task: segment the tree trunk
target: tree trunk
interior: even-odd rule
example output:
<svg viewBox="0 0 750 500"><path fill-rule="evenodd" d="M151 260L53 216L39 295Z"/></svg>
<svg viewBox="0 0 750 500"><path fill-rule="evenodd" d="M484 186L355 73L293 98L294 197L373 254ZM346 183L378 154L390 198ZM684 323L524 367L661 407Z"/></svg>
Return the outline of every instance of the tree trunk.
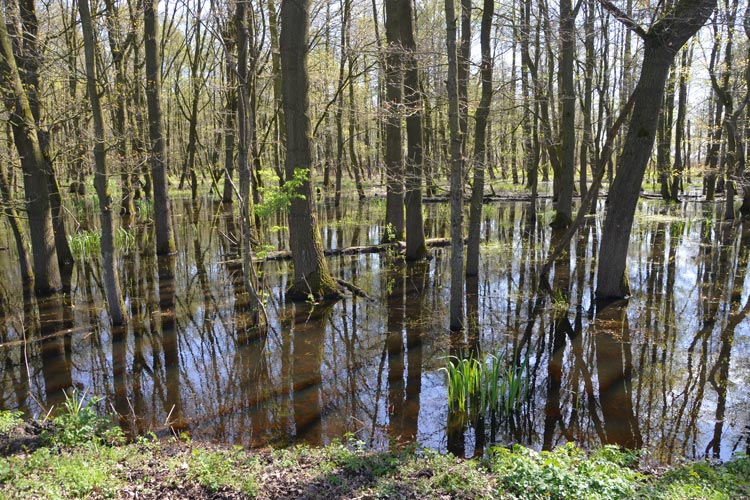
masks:
<svg viewBox="0 0 750 500"><path fill-rule="evenodd" d="M685 134L685 126L687 106L687 92L688 94L687 82L690 70L690 64L692 60L692 43L690 48L683 51L681 61L679 76L678 93L679 91L676 124L673 172L671 177L670 194L671 199L677 201L679 198L679 192L685 165L682 152Z"/></svg>
<svg viewBox="0 0 750 500"><path fill-rule="evenodd" d="M156 255L162 255L172 254L176 251L171 217L171 207L168 191L168 183L164 136L162 122L160 58L157 29L157 10L158 0L144 0L144 44L146 75L146 94L148 113L150 144L150 153L151 174L153 186L153 199L156 239Z"/></svg>
<svg viewBox="0 0 750 500"><path fill-rule="evenodd" d="M108 176L106 160L104 123L96 81L94 46L95 40L88 0L78 0L79 10L83 35L87 90L92 110L94 129L94 147L95 171L94 184L99 200L101 231L100 246L103 283L105 295L113 325L118 326L126 324L127 320L123 298L120 289L114 245L114 230L112 212L113 206L112 197L108 187Z"/></svg>
<svg viewBox="0 0 750 500"><path fill-rule="evenodd" d="M402 100L402 45L400 25L401 0L385 0L386 21L385 23L387 44L385 62L386 95L385 146L385 163L387 182L386 207L386 226L381 239L384 242L404 239L404 169L402 149L401 120L400 108Z"/></svg>
<svg viewBox="0 0 750 500"><path fill-rule="evenodd" d="M46 296L58 292L62 287L62 283L55 245L49 194L45 169L47 165L39 144L36 125L25 88L21 80L13 53L11 41L7 31L4 12L0 8L0 66L3 82L2 88L9 93L13 103L10 120L13 125L13 137L21 160L26 198L27 213L29 220L35 280L34 289L37 296Z"/></svg>
<svg viewBox="0 0 750 500"><path fill-rule="evenodd" d="M38 45L38 23L35 0L22 0L18 3L21 22L20 31L15 35L22 40L14 46L17 50L15 54L20 77L25 89L30 109L36 124L37 141L41 151L45 164L43 168L47 181L47 189L51 211L55 245L59 268L62 276L69 277L72 271L73 259L69 245L63 217L62 200L60 191L53 167L49 132L39 126L41 111L41 103L39 93L39 77L41 61L40 49ZM68 282L69 278L63 281Z"/></svg>
<svg viewBox="0 0 750 500"><path fill-rule="evenodd" d="M664 201L671 201L671 193L670 184L672 167L670 154L671 148L672 129L675 91L675 69L673 64L670 70L663 104L660 111L657 129L657 160L656 165L660 183L660 193Z"/></svg>
<svg viewBox="0 0 750 500"><path fill-rule="evenodd" d="M463 329L464 323L464 309L463 298L464 294L463 243L463 170L464 163L461 151L462 140L459 125L459 98L457 84L456 16L453 0L445 0L446 42L448 57L448 70L447 87L449 110L449 124L451 140L451 165L450 186L451 226L450 234L451 240L450 320L449 325L451 331L457 331Z"/></svg>
<svg viewBox="0 0 750 500"><path fill-rule="evenodd" d="M572 199L574 187L575 155L575 112L576 102L574 78L574 62L576 49L575 26L576 12L573 8L572 0L560 0L560 24L561 54L559 70L561 110L560 135L561 143L559 167L559 176L560 188L557 201L555 218L550 225L555 228L565 228L569 226L572 220Z"/></svg>
<svg viewBox="0 0 750 500"><path fill-rule="evenodd" d="M248 79L253 77L248 76L249 22L246 2L238 2L236 6L235 19L238 55L236 72L237 76L237 91L238 101L237 112L238 134L238 157L237 161L240 179L240 185L242 236L243 276L246 290L250 297L249 306L249 315L253 325L262 326L267 326L267 318L257 290L255 271L252 261L252 242L255 238L254 209L254 200L251 194L251 178L250 143L254 133L254 121L251 116L250 98L248 94ZM251 65L254 69L254 60Z"/></svg>
<svg viewBox="0 0 750 500"><path fill-rule="evenodd" d="M7 174L6 166L4 163L0 165L0 194L4 208L3 211L8 219L14 239L18 256L22 280L26 285L34 282L34 274L28 250L26 233L20 223L21 219L15 207L15 202L10 180ZM12 134L8 128L8 135Z"/></svg>
<svg viewBox="0 0 750 500"><path fill-rule="evenodd" d="M481 57L481 98L476 114L474 157L474 175L470 209L467 253L466 276L477 276L479 268L479 251L482 204L484 189L485 160L486 154L486 130L493 90L492 85L492 66L490 36L494 11L494 0L484 0L480 35Z"/></svg>
<svg viewBox="0 0 750 500"><path fill-rule="evenodd" d="M225 56L226 87L225 104L224 145L224 183L222 197L222 203L229 204L233 202L235 186L233 180L234 174L235 124L237 109L237 94L238 88L236 78L236 63L235 59L236 41L236 24L227 20L221 33L224 46Z"/></svg>
<svg viewBox="0 0 750 500"><path fill-rule="evenodd" d="M126 106L128 90L128 85L124 65L125 50L120 29L120 21L114 0L105 0L105 6L106 22L111 55L115 73L115 89L113 131L115 136L117 156L117 164L121 172L121 185L122 193L120 203L120 215L129 216L135 212L134 199L130 172L127 166L126 117Z"/></svg>
<svg viewBox="0 0 750 500"><path fill-rule="evenodd" d="M309 110L309 80L307 67L310 0L283 0L281 8L281 21L280 40L282 75L282 94L286 124L287 155L285 165L287 179L294 179L296 170L305 170L303 181L298 191L302 197L292 198L289 210L289 232L290 248L293 254L294 272L293 282L287 292L287 297L293 300L300 300L328 298L339 298L340 294L330 273L324 255L314 207L314 199L312 187L312 158Z"/></svg>
<svg viewBox="0 0 750 500"><path fill-rule="evenodd" d="M410 1L400 1L400 34L403 47L404 95L404 106L407 114L406 121L407 147L405 187L406 221L406 252L405 257L407 261L417 261L428 257L429 253L425 244L424 225L422 207L423 153L423 137L421 95L419 77L419 71L416 54L416 43L414 38L413 15Z"/></svg>
<svg viewBox="0 0 750 500"><path fill-rule="evenodd" d="M626 271L626 261L633 221L643 178L653 146L658 118L658 110L662 102L667 76L676 53L688 39L694 35L706 21L716 5L716 0L678 0L669 15L661 18L647 33L643 33L644 42L644 52L639 81L635 91L634 106L623 150L618 163L628 167L619 169L610 191L610 200L617 200L617 203L611 203L604 224L602 242L599 252L598 273L596 296L601 299L625 298L630 292Z"/></svg>

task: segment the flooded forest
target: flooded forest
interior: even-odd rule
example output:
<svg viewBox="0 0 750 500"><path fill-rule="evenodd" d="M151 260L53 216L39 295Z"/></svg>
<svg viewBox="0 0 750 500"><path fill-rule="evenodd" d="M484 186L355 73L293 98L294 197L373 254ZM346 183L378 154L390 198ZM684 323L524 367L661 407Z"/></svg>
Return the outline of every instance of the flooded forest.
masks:
<svg viewBox="0 0 750 500"><path fill-rule="evenodd" d="M115 417L126 435L189 436L195 440L259 447L355 439L376 450L415 444L462 457L482 457L492 446L517 444L545 451L572 442L586 448L610 444L643 451L652 463L671 463L684 457L726 460L750 448L750 177L745 166L750 147L750 5L738 0L577 0L225 0L1 0L0 5L0 408L40 419L56 414L73 392Z"/></svg>

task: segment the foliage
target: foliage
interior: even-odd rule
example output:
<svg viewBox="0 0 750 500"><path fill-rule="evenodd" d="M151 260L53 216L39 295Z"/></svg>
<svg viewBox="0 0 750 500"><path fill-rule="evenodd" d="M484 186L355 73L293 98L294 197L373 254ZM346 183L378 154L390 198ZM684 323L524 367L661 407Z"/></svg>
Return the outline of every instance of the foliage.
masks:
<svg viewBox="0 0 750 500"><path fill-rule="evenodd" d="M258 463L257 459L252 458L248 460L244 457L240 449L216 451L197 449L192 450L188 467L188 477L197 482L213 493L224 488L230 488L241 491L247 495L256 496L258 488L253 475L248 475L246 470L239 466L243 461L245 466L250 465L252 470Z"/></svg>
<svg viewBox="0 0 750 500"><path fill-rule="evenodd" d="M102 399L95 396L86 401L86 394L75 389L69 394L65 392L65 401L61 412L52 419L57 431L53 433L48 433L47 437L52 444L70 447L88 443L106 443L113 444L122 441L122 432L110 416L100 417L94 408Z"/></svg>
<svg viewBox="0 0 750 500"><path fill-rule="evenodd" d="M98 253L100 248L101 232L97 230L84 230L68 236L68 242L72 253L75 259L79 261L85 260ZM133 233L123 228L118 228L114 234L114 242L115 248L121 249L125 253L129 252L135 243L135 237Z"/></svg>
<svg viewBox="0 0 750 500"><path fill-rule="evenodd" d="M293 199L305 199L304 195L299 193L300 188L309 178L310 169L295 169L293 177L285 181L282 186L260 187L259 191L262 195L264 201L255 207L256 215L262 218L266 218L270 217L276 212L288 208Z"/></svg>
<svg viewBox="0 0 750 500"><path fill-rule="evenodd" d="M377 498L547 498L551 499L648 498L672 499L693 498L742 498L750 495L750 462L745 455L721 466L700 462L673 468L658 476L650 476L636 470L640 454L608 446L589 453L569 444L550 452L538 452L521 447L491 449L483 460L461 460L413 445L401 447L392 442L389 451L376 452L351 436L324 447L298 446L280 450L256 451L171 440L161 441L141 438L128 445L101 446L87 442L73 448L53 446L41 448L32 453L0 458L0 498L14 498L148 497L234 497ZM69 403L83 413L89 405L79 398Z"/></svg>
<svg viewBox="0 0 750 500"><path fill-rule="evenodd" d="M447 374L448 402L450 409L463 415L472 421L488 412L507 416L516 409L528 392L528 357L522 364L514 363L506 364L503 358L490 354L483 363L472 356L465 358L449 357L446 367L440 369Z"/></svg>
<svg viewBox="0 0 750 500"><path fill-rule="evenodd" d="M22 419L23 413L18 411L12 411L4 410L0 412L0 435L8 432L22 423Z"/></svg>
<svg viewBox="0 0 750 500"><path fill-rule="evenodd" d="M660 499L669 499L698 498L723 499L746 498L750 497L750 458L746 455L738 455L734 460L717 467L705 461L687 464L681 467L671 469L662 476L644 484L639 493L639 498Z"/></svg>
<svg viewBox="0 0 750 500"><path fill-rule="evenodd" d="M84 498L94 494L101 499L115 496L125 480L117 476L118 464L133 450L102 447L84 447L69 453L59 453L50 448L42 448L27 457L0 458L0 486L5 481L6 487L0 487L0 498Z"/></svg>
<svg viewBox="0 0 750 500"><path fill-rule="evenodd" d="M68 236L68 242L72 253L75 259L79 261L82 261L87 259L94 254L99 251L100 245L100 232L89 230L84 230Z"/></svg>
<svg viewBox="0 0 750 500"><path fill-rule="evenodd" d="M606 447L590 456L570 443L551 452L538 452L519 446L511 448L492 448L489 460L492 470L498 474L502 492L516 498L548 498L552 499L585 498L592 499L631 498L635 495L637 483L643 477L638 472L624 465L634 459L635 455L623 453L612 447Z"/></svg>

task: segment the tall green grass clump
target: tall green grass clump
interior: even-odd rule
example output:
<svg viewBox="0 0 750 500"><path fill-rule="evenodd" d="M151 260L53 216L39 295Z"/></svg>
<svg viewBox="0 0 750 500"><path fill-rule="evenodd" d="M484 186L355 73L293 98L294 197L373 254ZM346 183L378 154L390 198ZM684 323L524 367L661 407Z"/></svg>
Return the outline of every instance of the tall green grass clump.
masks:
<svg viewBox="0 0 750 500"><path fill-rule="evenodd" d="M111 416L99 416L95 407L103 398L93 397L86 401L86 394L75 389L69 393L65 392L65 401L58 415L53 418L56 431L47 437L51 444L70 447L88 443L97 444L101 443L116 444L121 442L123 437L122 431L113 420Z"/></svg>
<svg viewBox="0 0 750 500"><path fill-rule="evenodd" d="M481 361L471 356L467 358L449 357L446 366L442 369L447 375L448 402L450 410L465 416L469 420L473 420L488 413L492 415L508 415L517 409L528 393L528 357L520 365L514 362L507 364L503 358L490 354L485 360Z"/></svg>
<svg viewBox="0 0 750 500"><path fill-rule="evenodd" d="M84 230L68 236L68 241L72 254L76 260L85 260L99 251L100 245L100 234L98 231L88 230Z"/></svg>

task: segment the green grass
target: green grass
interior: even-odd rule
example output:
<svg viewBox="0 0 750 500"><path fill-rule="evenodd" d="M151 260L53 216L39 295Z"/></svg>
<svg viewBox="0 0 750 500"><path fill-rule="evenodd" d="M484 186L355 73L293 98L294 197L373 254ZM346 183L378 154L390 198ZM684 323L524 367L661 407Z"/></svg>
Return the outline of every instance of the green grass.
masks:
<svg viewBox="0 0 750 500"><path fill-rule="evenodd" d="M196 448L191 451L190 458L187 463L187 477L201 485L211 492L216 492L226 488L242 492L253 498L259 489L254 477L259 473L259 463L256 457L248 456L242 452L242 448L230 450L207 450Z"/></svg>
<svg viewBox="0 0 750 500"><path fill-rule="evenodd" d="M549 452L537 452L520 446L492 448L482 460L461 460L413 445L377 452L368 449L363 442L350 438L319 448L297 446L285 449L256 451L174 440L159 441L140 438L129 444L104 440L94 431L73 440L54 438L31 454L23 452L0 458L0 499L43 498L132 498L139 494L152 498L168 494L175 498L196 496L211 497L388 498L622 499L732 499L750 497L750 460L743 454L722 465L698 462L677 466L655 475L639 470L641 454L607 446L588 452L569 444ZM80 395L70 396L66 405L67 419L54 418L58 433L80 428L93 417L89 411L95 406ZM0 422L19 422L17 413L0 412ZM110 417L95 417L108 422Z"/></svg>
<svg viewBox="0 0 750 500"><path fill-rule="evenodd" d="M101 233L99 230L84 230L68 236L68 242L75 260L84 260L99 253L100 249ZM123 228L116 228L114 235L114 242L115 248L127 254L135 245L135 237L133 233Z"/></svg>
<svg viewBox="0 0 750 500"><path fill-rule="evenodd" d="M447 379L448 405L451 410L460 414L468 421L473 421L486 414L505 415L511 414L525 398L528 391L527 377L528 359L520 364L505 362L504 358L490 354L485 360L481 361L472 357L466 358L449 357L446 366L441 370L446 373Z"/></svg>
<svg viewBox="0 0 750 500"><path fill-rule="evenodd" d="M68 235L68 242L74 258L79 261L84 260L99 252L100 244L100 234L98 231L88 230L84 230Z"/></svg>
<svg viewBox="0 0 750 500"><path fill-rule="evenodd" d="M23 416L22 412L14 411L0 411L0 434L4 434L10 431L19 425L23 423L22 416Z"/></svg>

